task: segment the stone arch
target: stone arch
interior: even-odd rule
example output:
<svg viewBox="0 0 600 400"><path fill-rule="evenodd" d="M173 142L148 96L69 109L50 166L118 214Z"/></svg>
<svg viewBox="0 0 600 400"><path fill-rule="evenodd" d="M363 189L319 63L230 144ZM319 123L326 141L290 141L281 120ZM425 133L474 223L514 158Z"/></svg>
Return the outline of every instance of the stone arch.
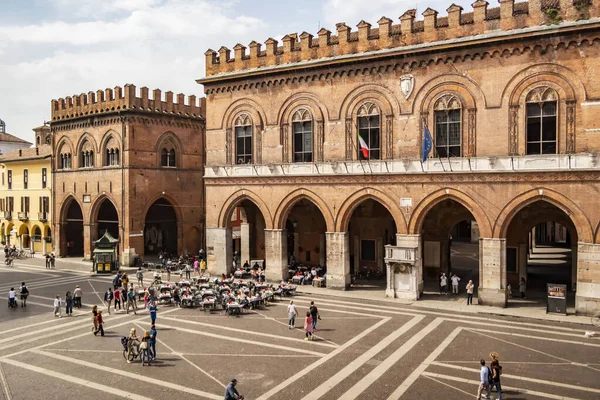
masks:
<svg viewBox="0 0 600 400"><path fill-rule="evenodd" d="M478 224L480 232L480 237L487 238L492 237L492 228L488 216L476 200L464 193L456 189L444 188L430 194L420 201L413 211L410 220L408 230L409 234L420 234L422 229L423 223L430 210L442 201L448 199L453 200L465 207L474 217Z"/></svg>
<svg viewBox="0 0 600 400"><path fill-rule="evenodd" d="M223 120L222 118L220 129L231 128L237 115L243 112L249 113L255 125L260 125L262 127L268 125L268 121L266 117L266 114L262 107L255 101L248 98L240 99L232 103L227 109L223 115Z"/></svg>
<svg viewBox="0 0 600 400"><path fill-rule="evenodd" d="M487 108L486 99L480 87L467 78L459 75L445 75L442 77L437 77L432 79L423 85L416 93L411 112L415 113L414 106L418 107L418 111L423 112L431 109L435 101L444 93L450 93L456 95L462 102L464 109L472 108L476 108L478 103Z"/></svg>
<svg viewBox="0 0 600 400"><path fill-rule="evenodd" d="M493 234L493 238L505 238L509 225L516 214L522 209L528 205L540 200L547 202L555 206L561 210L572 220L580 242L593 243L594 237L592 226L589 220L582 210L571 200L562 194L546 188L538 188L518 195L505 205L498 216L494 225Z"/></svg>
<svg viewBox="0 0 600 400"><path fill-rule="evenodd" d="M85 133L79 138L77 145L77 151L75 151L79 154L86 143L87 142L89 143L91 150L93 150L97 155L98 147L97 142L91 134L87 132L83 132Z"/></svg>
<svg viewBox="0 0 600 400"><path fill-rule="evenodd" d="M89 219L86 218L86 213L83 212L84 210L83 204L73 195L68 195L63 201L60 207L59 219L59 223L60 223L64 222L66 218L66 214L70 206L73 201L77 203L82 212L83 220L84 225L89 223Z"/></svg>
<svg viewBox="0 0 600 400"><path fill-rule="evenodd" d="M108 201L112 203L113 206L117 212L117 216L121 222L121 213L117 205L116 199L110 194L104 193L97 197L90 208L89 213L88 220L92 222L98 220L98 213L104 201Z"/></svg>
<svg viewBox="0 0 600 400"><path fill-rule="evenodd" d="M8 236L10 236L10 233L14 227L14 223L10 222L6 225L5 235Z"/></svg>
<svg viewBox="0 0 600 400"><path fill-rule="evenodd" d="M150 198L145 202L143 216L145 218L152 205L159 199L165 199L170 203L174 210L177 218L178 224L183 223L183 213L179 204L175 198L167 193L163 192L160 192Z"/></svg>
<svg viewBox="0 0 600 400"><path fill-rule="evenodd" d="M159 137L156 143L155 152L157 159L157 165L161 167L161 160L162 150L165 149L168 151L173 150L175 151L175 166L180 168L184 165L182 164L183 154L183 146L180 140L176 134L171 131L166 131Z"/></svg>
<svg viewBox="0 0 600 400"><path fill-rule="evenodd" d="M304 92L298 92L300 93L295 93L286 99L280 108L277 119L279 127L283 124L291 122L291 117L298 108L306 108L310 110L315 121L316 122L323 122L330 119L329 111L325 103L324 103L316 96L310 93Z"/></svg>
<svg viewBox="0 0 600 400"><path fill-rule="evenodd" d="M61 160L61 156L67 154L71 155L71 160L72 160L74 148L73 144L69 138L65 136L60 139L56 146L57 151L56 151L55 156L56 162L55 160L55 169L62 169ZM75 153L75 157L77 156Z"/></svg>
<svg viewBox="0 0 600 400"><path fill-rule="evenodd" d="M505 98L509 99L509 106L513 106L519 105L526 93L535 86L549 86L556 90L561 100L576 100L585 101L587 97L584 86L578 76L567 68L556 64L549 63L547 64L540 64L523 69L512 78L505 87L499 102L500 106Z"/></svg>
<svg viewBox="0 0 600 400"><path fill-rule="evenodd" d="M381 110L382 116L392 116L400 113L400 106L393 92L384 86L373 84L367 84L358 86L354 89L344 98L340 107L339 118L353 118L355 117L359 107L366 101L370 101L376 104L379 108Z"/></svg>
<svg viewBox="0 0 600 400"><path fill-rule="evenodd" d="M362 202L368 199L371 199L383 205L389 212L392 216L395 222L397 233L402 234L408 233L406 220L401 210L391 197L376 189L372 188L365 188L355 192L346 199L341 205L335 218L335 232L346 232L351 218L354 211Z"/></svg>
<svg viewBox="0 0 600 400"><path fill-rule="evenodd" d="M218 221L218 228L226 228L234 210L243 200L248 200L255 204L260 211L265 221L266 229L273 229L273 219L267 205L258 195L251 191L246 189L241 189L230 196L224 203L219 214Z"/></svg>
<svg viewBox="0 0 600 400"><path fill-rule="evenodd" d="M29 227L26 223L21 223L18 228L17 230L17 234L20 235L26 234L30 236L31 236L31 233Z"/></svg>
<svg viewBox="0 0 600 400"><path fill-rule="evenodd" d="M333 215L328 206L322 198L308 189L300 188L290 193L282 200L276 210L274 220L274 229L285 229L286 220L291 210L299 200L305 199L313 203L320 211L326 224L327 232L333 232L334 226L334 222Z"/></svg>

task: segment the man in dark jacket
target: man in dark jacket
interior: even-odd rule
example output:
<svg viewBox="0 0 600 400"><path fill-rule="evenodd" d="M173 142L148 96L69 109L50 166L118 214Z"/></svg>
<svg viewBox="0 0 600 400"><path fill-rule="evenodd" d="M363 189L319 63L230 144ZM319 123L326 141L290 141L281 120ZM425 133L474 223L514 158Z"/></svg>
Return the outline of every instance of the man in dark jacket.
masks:
<svg viewBox="0 0 600 400"><path fill-rule="evenodd" d="M242 400L245 398L239 394L235 387L237 383L237 381L234 377L230 382L226 388L224 399L225 400Z"/></svg>

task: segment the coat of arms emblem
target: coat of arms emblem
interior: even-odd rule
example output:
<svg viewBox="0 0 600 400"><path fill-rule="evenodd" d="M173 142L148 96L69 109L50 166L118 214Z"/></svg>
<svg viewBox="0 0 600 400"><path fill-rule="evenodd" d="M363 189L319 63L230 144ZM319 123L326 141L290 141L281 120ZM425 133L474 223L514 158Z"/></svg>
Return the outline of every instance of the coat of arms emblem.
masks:
<svg viewBox="0 0 600 400"><path fill-rule="evenodd" d="M400 77L400 85L401 91L405 98L406 99L408 99L412 93L412 92L414 88L414 76L409 74L408 75L404 75Z"/></svg>

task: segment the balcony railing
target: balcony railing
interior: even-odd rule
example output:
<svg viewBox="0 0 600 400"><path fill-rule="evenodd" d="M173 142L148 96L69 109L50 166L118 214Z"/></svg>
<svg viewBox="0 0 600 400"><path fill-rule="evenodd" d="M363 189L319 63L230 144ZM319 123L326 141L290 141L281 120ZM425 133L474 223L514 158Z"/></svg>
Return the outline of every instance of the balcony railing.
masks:
<svg viewBox="0 0 600 400"><path fill-rule="evenodd" d="M39 212L38 215L38 220L41 222L47 222L48 218L48 213L46 212Z"/></svg>
<svg viewBox="0 0 600 400"><path fill-rule="evenodd" d="M419 160L409 159L379 160L363 161L336 161L312 163L300 163L256 165L250 164L223 166L207 166L205 170L205 178L252 177L264 177L348 175L423 174L431 173L442 174L463 173L532 172L536 171L547 172L587 170L600 170L600 156L596 153L590 154L574 154L490 157L431 158L422 164Z"/></svg>
<svg viewBox="0 0 600 400"><path fill-rule="evenodd" d="M27 221L29 217L28 216L28 212L19 212L18 215L18 219L21 221Z"/></svg>
<svg viewBox="0 0 600 400"><path fill-rule="evenodd" d="M10 211L0 211L0 219L11 220L12 220L12 212Z"/></svg>

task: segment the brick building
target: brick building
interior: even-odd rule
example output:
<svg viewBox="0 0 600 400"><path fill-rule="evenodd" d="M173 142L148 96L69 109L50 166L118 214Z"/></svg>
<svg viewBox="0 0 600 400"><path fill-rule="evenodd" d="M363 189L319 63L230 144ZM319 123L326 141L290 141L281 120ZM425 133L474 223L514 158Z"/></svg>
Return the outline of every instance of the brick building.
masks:
<svg viewBox="0 0 600 400"><path fill-rule="evenodd" d="M122 264L131 264L136 255L148 257L162 250L171 253L197 253L203 241L203 169L204 103L189 95L186 105L184 95L167 92L164 97L157 88L150 100L148 88L142 87L138 96L134 85L118 87L52 101L53 165L54 248L59 256L91 258L94 243L106 230L120 239L119 248Z"/></svg>
<svg viewBox="0 0 600 400"><path fill-rule="evenodd" d="M231 266L231 220L235 210L244 208L246 219L240 230L242 258L265 258L270 279L286 278L289 257L293 255L300 263L327 265L327 286L348 289L352 273L364 267L383 273L383 253L386 243L420 248L418 259L419 293L427 283L435 285L439 271L449 271L452 246L460 230L478 243L474 279L480 304L507 305L507 284L515 286L521 277L534 278L527 265L536 244L535 229L552 226L568 231L561 245L570 261L564 264L560 279L576 290L576 309L583 313L600 307L600 209L598 205L600 89L597 72L600 65L600 9L597 2L551 2L502 0L496 9L484 1L474 2L472 13L452 4L445 18L428 8L417 21L415 9L403 13L398 24L383 16L375 27L361 20L357 32L340 22L336 34L321 28L316 37L308 33L285 35L281 45L274 39L248 45L206 51L206 77L199 80L207 96L206 188L207 248L210 268L221 274ZM424 126L431 132L433 147L427 161L420 163ZM363 154L359 136L370 150ZM542 274L541 281L554 279Z"/></svg>

